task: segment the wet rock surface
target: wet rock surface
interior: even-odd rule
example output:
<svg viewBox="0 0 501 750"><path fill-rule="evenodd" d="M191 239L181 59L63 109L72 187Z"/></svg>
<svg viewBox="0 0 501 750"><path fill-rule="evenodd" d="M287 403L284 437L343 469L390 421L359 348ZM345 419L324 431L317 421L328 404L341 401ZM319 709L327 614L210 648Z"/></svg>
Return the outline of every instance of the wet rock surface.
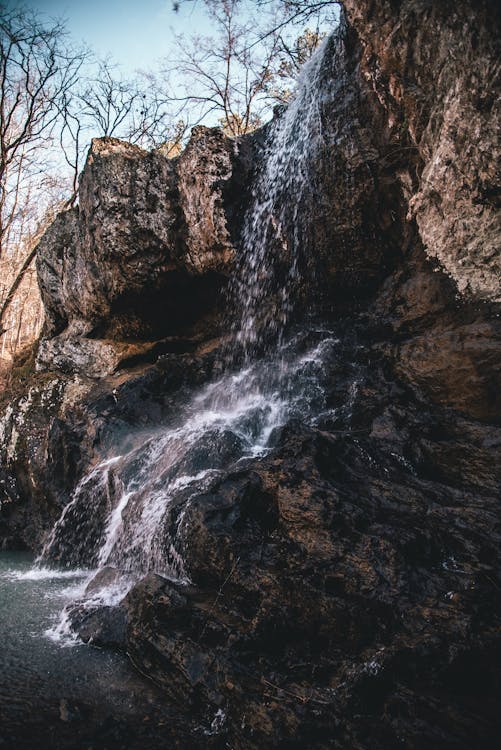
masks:
<svg viewBox="0 0 501 750"><path fill-rule="evenodd" d="M190 706L195 716L221 711L225 718L220 731L232 748L277 747L359 748L422 747L490 747L499 728L496 710L500 610L499 550L500 534L498 498L501 430L441 408L430 408L414 400L407 389L386 379L370 349L364 354L370 364L359 383L350 424L326 424L315 430L294 423L283 429L272 454L216 481L206 494L192 499L183 519L178 541L193 585L186 588L151 574L128 595L126 649L135 663L161 685L172 701Z"/></svg>
<svg viewBox="0 0 501 750"><path fill-rule="evenodd" d="M4 408L0 418L0 544L7 548L25 547L40 550L57 518L70 499L79 479L105 455L112 455L118 444L127 445L127 434L155 423L169 422L192 390L210 378L214 370L219 339L197 347L196 342L191 342L193 353L177 353L178 342L167 342L164 348L173 350L156 356L155 365L139 364L96 382L93 378L72 374L64 375L61 371L39 374L32 372L26 392L16 397ZM178 347L183 350L191 346L184 339Z"/></svg>
<svg viewBox="0 0 501 750"><path fill-rule="evenodd" d="M203 726L216 746L242 748L283 747L353 748L432 747L491 747L499 728L495 699L499 689L499 629L501 622L499 563L499 506L501 426L418 396L407 382L394 378L394 362L386 350L384 330L373 329L367 315L339 323L335 332L341 343L329 366L327 404L334 411L314 428L295 421L280 429L273 438L275 446L268 456L243 462L177 509L182 513L176 543L190 579L189 586L151 574L135 586L118 608L100 607L72 612L73 624L84 640L125 651L140 672L149 676L190 725L194 738ZM116 572L104 568L101 575L112 580Z"/></svg>

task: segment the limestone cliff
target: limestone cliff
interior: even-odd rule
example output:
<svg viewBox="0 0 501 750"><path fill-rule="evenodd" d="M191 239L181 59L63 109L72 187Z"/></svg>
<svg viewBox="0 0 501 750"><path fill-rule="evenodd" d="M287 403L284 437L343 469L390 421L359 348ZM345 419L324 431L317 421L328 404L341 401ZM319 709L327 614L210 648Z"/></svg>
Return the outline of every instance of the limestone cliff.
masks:
<svg viewBox="0 0 501 750"><path fill-rule="evenodd" d="M234 189L246 168L238 151L219 129L195 128L189 144L179 158L171 159L159 149L149 153L135 146L110 138L93 141L81 179L78 206L60 214L44 236L38 248L37 265L39 282L46 313L45 329L38 357L39 369L55 368L99 376L112 373L121 361L150 347L144 343L172 336L208 336L217 332L217 305L221 308L221 292L231 268L234 254L227 214L238 211L239 192Z"/></svg>

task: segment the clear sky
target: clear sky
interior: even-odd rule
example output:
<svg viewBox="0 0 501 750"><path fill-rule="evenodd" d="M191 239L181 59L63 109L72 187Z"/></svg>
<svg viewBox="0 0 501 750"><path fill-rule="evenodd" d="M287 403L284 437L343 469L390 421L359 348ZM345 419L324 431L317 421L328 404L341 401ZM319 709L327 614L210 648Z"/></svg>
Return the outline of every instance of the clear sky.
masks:
<svg viewBox="0 0 501 750"><path fill-rule="evenodd" d="M158 59L169 54L174 34L185 33L195 33L204 34L210 31L203 8L203 0L195 0L191 2L180 2L178 13L173 10L173 0L7 0L7 7L27 6L51 17L65 17L68 30L76 42L85 41L100 57L110 54L127 74L139 68L153 68Z"/></svg>

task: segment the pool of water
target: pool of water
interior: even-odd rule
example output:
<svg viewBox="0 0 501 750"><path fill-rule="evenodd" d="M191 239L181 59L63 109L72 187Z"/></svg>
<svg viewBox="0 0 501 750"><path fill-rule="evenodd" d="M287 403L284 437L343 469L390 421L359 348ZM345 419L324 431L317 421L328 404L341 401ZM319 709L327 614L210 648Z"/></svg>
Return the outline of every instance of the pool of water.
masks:
<svg viewBox="0 0 501 750"><path fill-rule="evenodd" d="M82 644L61 645L46 634L58 619L62 608L83 579L83 575L69 573L49 575L32 572L33 559L29 554L20 552L0 552L0 749L39 748L46 750L98 750L125 748L157 748L172 747L171 743L165 744L171 733L162 696L156 688L133 670L125 656Z"/></svg>

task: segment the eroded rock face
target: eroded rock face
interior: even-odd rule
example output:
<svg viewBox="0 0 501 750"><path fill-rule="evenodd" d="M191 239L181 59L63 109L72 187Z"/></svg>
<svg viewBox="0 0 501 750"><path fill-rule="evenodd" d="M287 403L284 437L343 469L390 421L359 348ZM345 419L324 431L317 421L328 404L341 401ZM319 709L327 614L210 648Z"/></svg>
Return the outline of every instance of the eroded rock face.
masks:
<svg viewBox="0 0 501 750"><path fill-rule="evenodd" d="M149 152L115 139L94 140L82 175L78 208L60 215L41 243L38 253L38 270L42 292L48 315L47 334L52 335L61 331L65 324L78 322L89 328L107 320L125 296L152 294L162 288L165 295L174 294L174 283L183 284L178 276L201 276L212 273L227 274L231 266L233 251L222 207L221 186L233 176L232 147L220 131L198 128L188 147L178 159L168 159L161 150ZM202 176L199 167L202 162L206 165Z"/></svg>
<svg viewBox="0 0 501 750"><path fill-rule="evenodd" d="M373 314L387 329L386 341L381 345L385 351L388 363L397 378L405 382L425 401L445 405L481 421L499 423L501 419L499 396L499 377L501 357L501 332L499 322L499 305L475 304L458 299L455 283L436 266L426 259L416 236L414 248L400 268L389 276L379 292L371 309Z"/></svg>
<svg viewBox="0 0 501 750"><path fill-rule="evenodd" d="M380 215L396 235L402 255L394 260L394 269L379 290L371 313L389 328L386 352L395 374L426 399L449 406L483 420L499 420L500 331L498 314L501 271L499 189L499 144L495 133L499 126L499 10L491 3L435 3L407 0L401 3L348 0L345 5L349 30L348 43L359 45L359 74L372 89L372 97L365 95L365 116L376 125L374 137L379 153L378 166L383 194L393 198Z"/></svg>
<svg viewBox="0 0 501 750"><path fill-rule="evenodd" d="M237 144L229 141L219 129L195 128L191 140L179 159L170 159L160 150L147 152L135 146L110 138L93 141L81 180L78 207L60 214L40 242L37 257L38 276L46 312L45 339L42 343L38 364L39 369L68 368L96 376L104 376L114 371L121 359L124 341L160 339L172 335L204 335L207 339L217 331L217 317L223 306L221 292L234 261L234 250L225 211L226 200L229 213L237 211L239 196L225 197L225 191L231 192L232 180L242 179L238 172L247 168L240 165Z"/></svg>
<svg viewBox="0 0 501 750"><path fill-rule="evenodd" d="M59 216L40 243L37 268L47 317L47 335L59 334L70 322L77 321L84 333L109 315L113 302L126 292L131 293L143 290L148 283L158 282L158 276L175 263L176 251L172 228L178 218L172 196L174 177L173 163L161 153L149 153L137 147L113 139L93 140L81 181L79 206Z"/></svg>
<svg viewBox="0 0 501 750"><path fill-rule="evenodd" d="M360 379L350 424L311 429L296 424L284 429L272 454L215 482L207 493L193 498L184 514L178 544L194 586L179 586L153 574L145 579L126 597L127 631L124 646L135 662L163 687L172 702L187 707L200 723L217 714L224 718L218 733L233 747L395 748L403 743L417 747L466 747L471 742L487 748L495 735L497 722L493 692L496 681L495 653L501 614L499 592L493 579L500 540L496 497L501 468L496 456L501 440L500 431L409 400L406 390L382 379L373 353L370 367ZM98 636L106 627L104 621L96 627Z"/></svg>
<svg viewBox="0 0 501 750"><path fill-rule="evenodd" d="M227 273L234 259L234 252L227 223L223 194L224 184L229 182L233 173L235 156L238 152L238 143L229 141L220 131L197 126L192 132L190 142L179 158L178 177L178 187L181 207L184 219L186 251L185 265L189 272L201 274L209 270Z"/></svg>
<svg viewBox="0 0 501 750"><path fill-rule="evenodd" d="M74 477L80 475L87 465L95 432L85 416L85 400L91 386L89 380L77 378L72 381L59 373L33 379L27 393L14 399L2 412L0 419L0 546L36 549L68 500L74 485Z"/></svg>
<svg viewBox="0 0 501 750"><path fill-rule="evenodd" d="M501 420L501 410L497 372L501 358L501 327L498 321L480 321L460 326L434 327L432 334L425 333L401 344L397 353L397 369L411 382L429 395L432 400L438 403L444 403L483 420Z"/></svg>
<svg viewBox="0 0 501 750"><path fill-rule="evenodd" d="M364 221L391 253L392 239L399 236L401 255L368 308L366 337L350 420L314 430L295 424L284 430L274 453L218 480L205 495L191 499L178 542L194 587L179 586L151 574L125 600L128 621L124 649L163 687L171 700L189 707L201 722L218 716L221 740L242 749L269 747L366 748L491 746L500 727L492 696L499 688L497 669L501 607L496 569L499 561L499 373L501 361L498 312L499 286L499 255L492 242L500 233L495 205L480 195L483 178L495 195L495 173L486 153L496 160L494 102L485 109L472 101L472 91L488 89L496 63L490 24L466 4L346 2L352 26L345 37L353 76L345 78L360 96L357 106L374 119L375 131L356 154L368 155L368 143L377 150L378 182L395 209L383 211L381 225ZM340 389L331 399L349 397L343 373L334 370L330 381ZM358 43L363 51L359 71L373 87L373 99L363 83L356 89ZM360 196L352 193L339 201L358 208ZM355 366L360 349L345 351L346 361ZM333 268L341 256L333 249Z"/></svg>
<svg viewBox="0 0 501 750"><path fill-rule="evenodd" d="M396 3L389 0L344 0L349 22L357 32L363 48L361 68L387 113L389 126L394 133L407 133L419 156L419 182L416 190L412 190L409 208L410 216L416 218L421 238L429 256L436 258L456 282L459 291L480 299L501 301L500 202L500 151L498 135L501 103L499 95L500 17L498 4L486 0L473 4L464 2L411 0Z"/></svg>

